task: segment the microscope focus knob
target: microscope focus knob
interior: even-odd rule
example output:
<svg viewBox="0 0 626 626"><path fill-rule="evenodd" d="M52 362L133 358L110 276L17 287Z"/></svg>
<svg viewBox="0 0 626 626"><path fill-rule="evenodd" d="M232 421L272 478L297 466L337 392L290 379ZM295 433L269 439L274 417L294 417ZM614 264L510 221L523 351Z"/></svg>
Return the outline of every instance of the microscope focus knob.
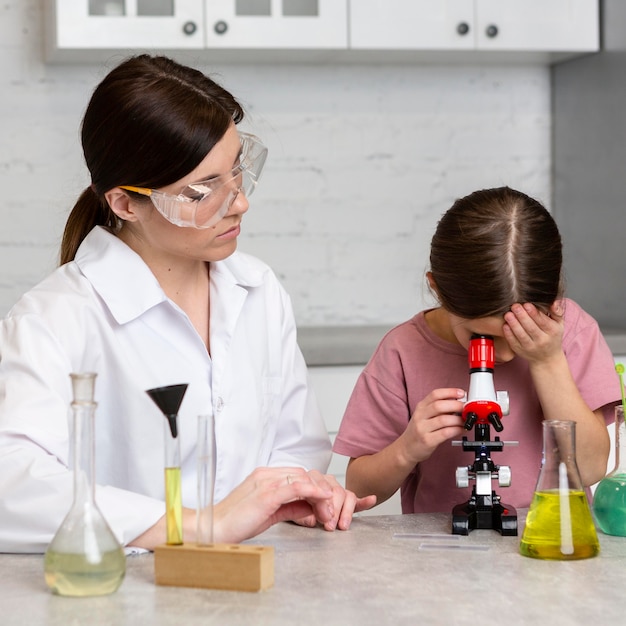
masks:
<svg viewBox="0 0 626 626"><path fill-rule="evenodd" d="M498 483L500 487L509 487L511 484L511 471L509 466L500 466L498 474Z"/></svg>
<svg viewBox="0 0 626 626"><path fill-rule="evenodd" d="M461 488L465 488L469 486L469 471L468 467L457 467L456 474L456 483L457 487Z"/></svg>

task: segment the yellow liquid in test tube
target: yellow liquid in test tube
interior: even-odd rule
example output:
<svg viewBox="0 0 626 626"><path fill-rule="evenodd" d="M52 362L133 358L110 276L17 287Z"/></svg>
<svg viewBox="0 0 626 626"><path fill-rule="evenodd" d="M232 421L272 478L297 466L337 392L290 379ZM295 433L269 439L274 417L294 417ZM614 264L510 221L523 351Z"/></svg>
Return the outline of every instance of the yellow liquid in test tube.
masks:
<svg viewBox="0 0 626 626"><path fill-rule="evenodd" d="M166 519L167 539L166 543L169 545L179 545L183 543L182 522L182 505L181 482L181 471L179 467L167 467L165 471L166 505Z"/></svg>

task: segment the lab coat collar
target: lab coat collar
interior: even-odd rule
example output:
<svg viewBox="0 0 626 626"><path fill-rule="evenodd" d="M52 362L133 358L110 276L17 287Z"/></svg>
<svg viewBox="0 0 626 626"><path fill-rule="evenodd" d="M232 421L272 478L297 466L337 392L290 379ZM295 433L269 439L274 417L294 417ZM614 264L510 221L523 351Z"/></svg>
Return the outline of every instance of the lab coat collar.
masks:
<svg viewBox="0 0 626 626"><path fill-rule="evenodd" d="M87 236L80 245L75 257L75 261L80 270L103 300L117 322L123 324L137 318L149 309L167 300L166 296L154 275L138 254L118 238L103 227L97 226Z"/></svg>
<svg viewBox="0 0 626 626"><path fill-rule="evenodd" d="M169 300L154 275L138 254L104 227L96 226L87 236L81 244L75 256L75 261L80 270L103 300L118 323L123 324L137 318L152 307ZM236 252L228 258L211 264L212 278L218 283L236 285L246 288L260 286L263 281L263 273L257 260L245 254Z"/></svg>
<svg viewBox="0 0 626 626"><path fill-rule="evenodd" d="M260 268L258 260L244 253L236 252L229 257L221 261L215 262L211 264L211 274L213 279L219 282L223 282L235 284L245 288L261 286L263 279L263 273Z"/></svg>

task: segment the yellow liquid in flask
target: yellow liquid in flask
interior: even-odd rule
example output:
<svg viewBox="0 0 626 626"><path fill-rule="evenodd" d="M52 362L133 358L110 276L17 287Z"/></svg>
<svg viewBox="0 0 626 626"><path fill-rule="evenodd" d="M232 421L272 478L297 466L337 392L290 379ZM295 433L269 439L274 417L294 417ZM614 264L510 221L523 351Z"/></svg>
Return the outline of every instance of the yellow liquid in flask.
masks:
<svg viewBox="0 0 626 626"><path fill-rule="evenodd" d="M115 549L101 554L96 562L91 562L83 553L63 553L51 551L47 552L44 559L45 581L54 593L65 596L94 596L110 594L117 590L124 578L125 573L126 559L123 549Z"/></svg>
<svg viewBox="0 0 626 626"><path fill-rule="evenodd" d="M525 556L542 559L566 560L581 559L596 556L600 549L599 543L585 491L570 491L564 495L556 489L535 492L528 514L520 546L520 553Z"/></svg>

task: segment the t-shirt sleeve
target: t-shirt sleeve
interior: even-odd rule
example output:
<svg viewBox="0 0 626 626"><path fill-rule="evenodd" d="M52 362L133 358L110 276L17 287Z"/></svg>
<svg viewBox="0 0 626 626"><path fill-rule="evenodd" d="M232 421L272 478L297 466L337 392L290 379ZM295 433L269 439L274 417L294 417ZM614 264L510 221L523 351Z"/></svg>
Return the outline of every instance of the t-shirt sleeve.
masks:
<svg viewBox="0 0 626 626"><path fill-rule="evenodd" d="M399 355L393 350L388 349L381 344L358 379L347 406L334 444L333 451L353 458L378 452L397 439L405 430L410 418L410 413Z"/></svg>
<svg viewBox="0 0 626 626"><path fill-rule="evenodd" d="M614 422L614 406L620 399L619 379L615 369L614 359L596 321L574 303L569 301L566 306L566 317L568 312L577 313L573 326L566 325L567 330L563 341L564 349L573 378L583 398L589 407L594 411L602 408L605 420L607 424Z"/></svg>

